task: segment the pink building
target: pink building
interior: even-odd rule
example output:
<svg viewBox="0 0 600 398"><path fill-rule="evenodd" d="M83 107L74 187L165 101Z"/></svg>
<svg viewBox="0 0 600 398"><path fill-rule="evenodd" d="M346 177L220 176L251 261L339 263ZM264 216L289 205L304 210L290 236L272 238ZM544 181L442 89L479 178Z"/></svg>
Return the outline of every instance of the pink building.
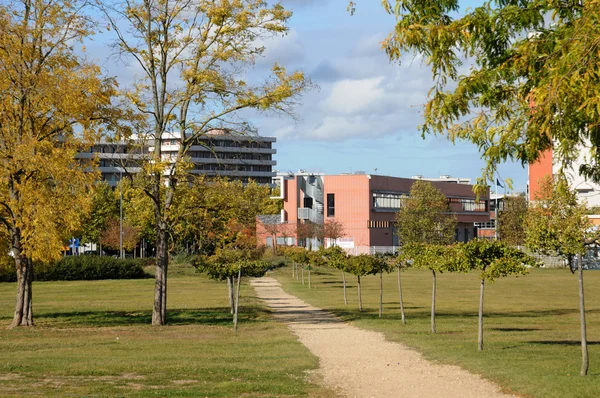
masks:
<svg viewBox="0 0 600 398"><path fill-rule="evenodd" d="M257 221L257 240L259 245L272 246L272 233L275 228L268 227L278 223L277 241L278 245L296 245L298 240L295 230L298 224L309 221L319 225L331 218L343 224L345 235L335 243L353 253L388 251L393 251L400 243L394 227L395 216L399 209L402 199L408 195L414 179L362 174L334 175L300 174L281 178L281 196L284 202L284 208L281 215L259 216ZM476 223L489 221L489 192L477 199L472 189L472 185L449 182L431 182L446 195L452 210L457 215L458 223L456 234L456 241L467 241L477 236ZM331 242L325 242L326 247Z"/></svg>

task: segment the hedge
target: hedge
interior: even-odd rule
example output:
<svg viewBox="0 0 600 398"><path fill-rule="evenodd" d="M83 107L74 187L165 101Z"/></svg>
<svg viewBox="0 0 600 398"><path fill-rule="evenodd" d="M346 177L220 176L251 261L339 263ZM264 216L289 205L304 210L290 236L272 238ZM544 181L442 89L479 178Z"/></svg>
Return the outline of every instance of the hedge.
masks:
<svg viewBox="0 0 600 398"><path fill-rule="evenodd" d="M46 264L41 263L34 265L34 280L39 281L56 281L91 280L114 279L139 279L148 277L143 268L147 263L147 259L119 259L108 256L72 256L64 257L54 263ZM14 267L8 267L0 268L0 282L16 282L16 273Z"/></svg>

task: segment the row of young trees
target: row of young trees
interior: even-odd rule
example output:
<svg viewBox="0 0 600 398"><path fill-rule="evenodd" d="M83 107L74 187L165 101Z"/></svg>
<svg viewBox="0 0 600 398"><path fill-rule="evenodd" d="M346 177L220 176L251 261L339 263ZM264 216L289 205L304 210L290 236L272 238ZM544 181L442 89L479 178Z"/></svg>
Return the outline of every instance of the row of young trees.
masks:
<svg viewBox="0 0 600 398"><path fill-rule="evenodd" d="M0 156L3 162L0 172L0 224L8 240L18 275L17 299L11 327L34 324L32 305L33 263L58 258L67 239L83 229L83 219L93 206L93 191L99 174L91 172L95 161L86 162L75 159L75 155L101 138L133 139L141 145L160 143L167 135L178 150L174 157L164 158L159 145L140 159L138 175L131 180L133 190L144 195L135 195L134 206L140 206L148 227L138 232L153 236L156 249L156 277L152 323L159 326L166 323L169 253L175 233L188 234L191 227L181 229L179 209L185 208L183 194L189 183L189 149L211 130L222 127L233 133L250 135L255 132L239 113L245 110L291 114L291 105L311 83L300 70L289 73L276 63L261 83L246 80L247 72L264 52L264 39L286 33L291 13L282 6L262 0L216 1L210 0L53 1L47 0L18 0L1 3L0 9ZM139 72L130 83L104 76L100 67L86 58L84 44L105 26L111 32L113 52L120 61L133 63Z"/></svg>
<svg viewBox="0 0 600 398"><path fill-rule="evenodd" d="M575 272L572 260L576 256L580 296L582 360L581 375L587 374L589 363L588 357L583 288L583 271L582 256L587 245L598 244L599 231L591 226L586 214L585 204L578 203L575 193L570 190L565 179L560 177L555 180L548 178L541 183L540 197L521 213L521 205L504 210L509 214L504 218L507 231L517 230L508 241L498 240L474 239L467 243L453 242L456 222L449 208L446 197L429 182L419 180L412 185L409 197L405 199L397 216L399 237L402 243L401 252L397 254L348 256L345 251L335 246L310 253L298 253L299 249L291 249L285 253L296 262L313 257L322 257L328 265L341 271L344 291L344 301L347 305L345 273L349 273L357 277L359 301L359 310L362 311L361 278L366 275L382 274L398 269L398 285L402 322L405 323L401 278L401 269L409 266L432 271L431 332L436 334L436 298L437 274L445 272L463 272L478 271L480 276L480 293L478 317L478 349L483 350L483 323L485 283L511 275L526 275L529 269L541 265L536 259L514 246L510 240L522 234L525 245L534 252L561 256L568 260L571 270ZM382 284L380 284L379 316L382 315ZM511 217L520 222L509 223Z"/></svg>

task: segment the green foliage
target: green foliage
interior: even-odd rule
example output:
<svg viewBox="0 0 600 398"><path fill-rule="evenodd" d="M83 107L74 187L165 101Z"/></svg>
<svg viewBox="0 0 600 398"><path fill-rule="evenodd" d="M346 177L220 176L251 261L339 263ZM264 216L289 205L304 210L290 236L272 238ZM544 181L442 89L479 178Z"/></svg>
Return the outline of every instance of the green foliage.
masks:
<svg viewBox="0 0 600 398"><path fill-rule="evenodd" d="M82 223L82 230L81 237L84 242L99 242L101 234L108 226L109 219L115 219L119 217L119 203L112 188L104 181L96 182L91 211L86 215Z"/></svg>
<svg viewBox="0 0 600 398"><path fill-rule="evenodd" d="M504 242L510 245L519 246L524 244L525 238L525 221L528 209L527 201L524 195L520 195L516 196L504 196L504 209L499 213L497 226L499 238Z"/></svg>
<svg viewBox="0 0 600 398"><path fill-rule="evenodd" d="M406 261L411 263L412 267L417 268L423 268L437 273L450 272L466 272L469 270L468 265L464 260L461 251L462 243L456 243L452 245L410 244L403 246L401 255L399 257L399 261Z"/></svg>
<svg viewBox="0 0 600 398"><path fill-rule="evenodd" d="M291 246L289 247L282 248L284 255L294 262L298 264L305 265L309 265L309 251L303 248Z"/></svg>
<svg viewBox="0 0 600 398"><path fill-rule="evenodd" d="M445 195L430 182L421 180L414 182L410 190L410 196L404 199L402 206L396 217L398 224L398 234L402 245L407 245L415 243L426 244L436 244L440 245L449 244L454 240L456 224L456 217L450 213L450 209Z"/></svg>
<svg viewBox="0 0 600 398"><path fill-rule="evenodd" d="M233 277L237 277L241 270L241 276L256 277L264 276L270 266L268 262L261 260L262 250L219 249L214 255L208 256L204 255L196 257L192 264L196 268L198 272L207 274L211 279L223 281Z"/></svg>
<svg viewBox="0 0 600 398"><path fill-rule="evenodd" d="M57 261L49 263L39 263L35 264L36 270L34 274L34 280L39 281L64 281L87 280L122 279L139 279L148 277L143 268L147 262L143 259L119 259L108 256L70 256L64 257ZM0 268L0 282L12 282L16 281L16 274L13 266Z"/></svg>
<svg viewBox="0 0 600 398"><path fill-rule="evenodd" d="M384 266L383 265L384 262L378 258L370 255L364 254L361 254L353 256L349 256L347 262L347 272L359 277L367 275L373 275L379 273Z"/></svg>
<svg viewBox="0 0 600 398"><path fill-rule="evenodd" d="M554 1L530 0L517 1L487 0L459 15L459 2L452 0L416 1L412 0L385 0L383 4L387 12L397 17L396 28L382 44L391 60L399 60L407 53L420 54L432 71L433 83L424 112L423 133L447 134L450 140L468 139L478 146L486 163L480 187L484 188L486 180L492 182L498 164L510 159L533 163L543 151L555 147L553 157L567 167L577 156L582 145L592 145L591 157L581 171L591 177L600 178L600 151L595 150L600 142L598 121L600 117L600 85L596 75L600 62L595 51L600 34L600 0ZM466 58L469 70L462 67Z"/></svg>
<svg viewBox="0 0 600 398"><path fill-rule="evenodd" d="M325 259L325 263L327 266L335 268L342 271L347 272L348 260L349 257L345 251L341 248L337 246L331 246L328 248L323 250L323 255Z"/></svg>
<svg viewBox="0 0 600 398"><path fill-rule="evenodd" d="M597 232L591 228L590 220L587 218L585 205L577 203L576 193L570 190L567 181L561 178L555 184L550 177L540 183L540 196L532 204L526 220L526 246L532 250L540 253L561 256L565 258L569 258L584 252L586 242L595 240Z"/></svg>
<svg viewBox="0 0 600 398"><path fill-rule="evenodd" d="M481 271L480 278L493 282L495 279L512 275L527 275L529 268L539 266L538 261L534 258L513 247L509 246L505 242L483 239L475 239L459 246L460 253L459 254L466 263L468 269Z"/></svg>

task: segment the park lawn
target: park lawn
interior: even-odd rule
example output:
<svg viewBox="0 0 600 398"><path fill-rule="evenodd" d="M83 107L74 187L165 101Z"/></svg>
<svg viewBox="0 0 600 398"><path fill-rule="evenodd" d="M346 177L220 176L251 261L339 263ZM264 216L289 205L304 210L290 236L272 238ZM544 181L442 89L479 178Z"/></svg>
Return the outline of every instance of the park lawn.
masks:
<svg viewBox="0 0 600 398"><path fill-rule="evenodd" d="M316 376L310 371L318 368L318 359L302 346L286 327L271 320L270 315L254 296L252 289L246 285L242 288L239 331L237 337L233 333L227 303L227 285L187 273L169 279L168 326L150 327L154 279L80 282L35 282L33 287L35 328L5 329L12 317L16 288L14 283L0 283L0 396L50 395L55 396L186 396L219 397L243 396L264 397L299 396L334 396L332 392L316 385Z"/></svg>
<svg viewBox="0 0 600 398"><path fill-rule="evenodd" d="M405 343L423 353L427 359L460 366L496 382L505 390L522 396L541 397L600 397L600 271L588 271L584 273L590 362L590 376L579 377L581 359L577 277L566 270L532 270L528 276L510 277L486 285L484 315L484 352L477 352L477 315L479 295L479 282L476 273L464 274L437 274L437 335L430 334L431 282L431 271L410 269L402 273L407 325L401 324L396 273L384 275L384 304L383 319L378 319L379 276L361 277L364 312L358 312L356 277L347 274L349 304L344 306L341 272L329 269L317 269L312 274L312 289L291 278L291 268L287 267L275 273L285 290L316 306L330 310L343 319L359 327L383 332L388 340Z"/></svg>

